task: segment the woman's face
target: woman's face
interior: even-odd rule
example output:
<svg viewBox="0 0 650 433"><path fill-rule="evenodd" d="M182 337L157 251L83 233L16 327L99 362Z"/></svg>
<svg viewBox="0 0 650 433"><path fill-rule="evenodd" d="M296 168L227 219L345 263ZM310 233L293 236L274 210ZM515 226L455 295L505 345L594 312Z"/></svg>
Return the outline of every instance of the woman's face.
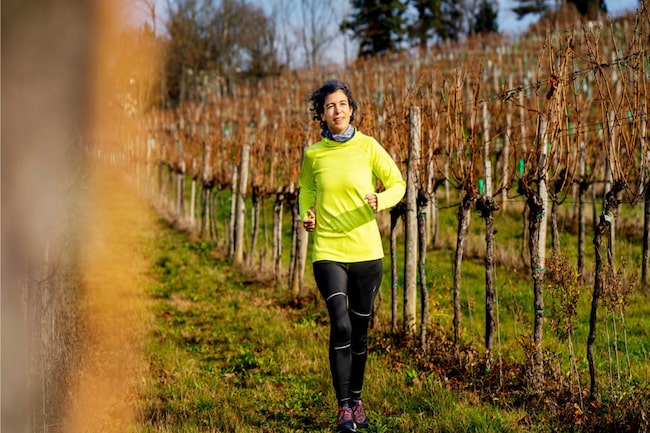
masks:
<svg viewBox="0 0 650 433"><path fill-rule="evenodd" d="M329 130L334 135L343 133L348 127L353 110L349 103L348 98L344 91L340 89L326 96L324 103L324 113L321 114L321 119L326 122Z"/></svg>

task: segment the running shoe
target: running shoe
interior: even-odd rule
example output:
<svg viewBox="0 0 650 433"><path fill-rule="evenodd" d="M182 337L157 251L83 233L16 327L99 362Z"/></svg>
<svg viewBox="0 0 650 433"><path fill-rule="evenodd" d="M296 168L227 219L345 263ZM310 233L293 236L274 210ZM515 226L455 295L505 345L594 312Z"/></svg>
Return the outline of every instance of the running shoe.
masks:
<svg viewBox="0 0 650 433"><path fill-rule="evenodd" d="M339 407L336 433L356 432L356 426L353 420L353 413L351 408L348 405Z"/></svg>
<svg viewBox="0 0 650 433"><path fill-rule="evenodd" d="M351 407L353 420L357 428L367 428L369 424L368 419L365 414L363 404L361 400L356 401L358 402L353 402Z"/></svg>

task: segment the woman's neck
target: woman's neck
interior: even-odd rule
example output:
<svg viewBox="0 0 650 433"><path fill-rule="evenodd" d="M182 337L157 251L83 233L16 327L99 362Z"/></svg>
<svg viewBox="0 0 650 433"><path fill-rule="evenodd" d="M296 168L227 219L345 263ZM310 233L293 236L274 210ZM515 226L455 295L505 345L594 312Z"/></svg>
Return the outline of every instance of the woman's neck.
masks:
<svg viewBox="0 0 650 433"><path fill-rule="evenodd" d="M355 133L355 129L352 125L348 125L345 131L339 134L333 134L328 130L326 129L321 132L321 135L324 137L337 142L345 142L352 138Z"/></svg>

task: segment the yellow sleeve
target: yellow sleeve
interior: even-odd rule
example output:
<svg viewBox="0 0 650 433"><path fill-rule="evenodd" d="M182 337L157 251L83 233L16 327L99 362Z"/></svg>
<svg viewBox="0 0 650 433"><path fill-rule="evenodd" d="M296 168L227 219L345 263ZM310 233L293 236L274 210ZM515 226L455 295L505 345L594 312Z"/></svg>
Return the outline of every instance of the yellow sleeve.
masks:
<svg viewBox="0 0 650 433"><path fill-rule="evenodd" d="M384 186L385 190L377 194L377 209L378 211L390 208L394 206L401 200L405 193L406 186L401 173L397 165L391 156L380 144L373 140L373 149L372 156L373 174L381 181Z"/></svg>
<svg viewBox="0 0 650 433"><path fill-rule="evenodd" d="M312 169L312 162L307 153L306 148L304 153L299 179L299 211L302 219L305 219L307 211L313 208L315 200L316 190L316 184Z"/></svg>

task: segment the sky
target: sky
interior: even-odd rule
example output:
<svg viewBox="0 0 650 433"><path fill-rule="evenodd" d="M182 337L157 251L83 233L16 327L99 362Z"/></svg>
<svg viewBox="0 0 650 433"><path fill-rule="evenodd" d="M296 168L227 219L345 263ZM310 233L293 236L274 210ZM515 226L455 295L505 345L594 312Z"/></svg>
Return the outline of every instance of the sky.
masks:
<svg viewBox="0 0 650 433"><path fill-rule="evenodd" d="M539 18L538 16L530 15L521 20L517 20L516 14L511 10L517 4L517 0L497 0L498 4L498 16L497 20L500 33L515 35L520 33ZM635 11L639 5L639 0L605 0L609 16L614 17L622 15L630 11ZM326 51L325 56L329 57L332 62L340 62L340 50L336 45L338 44L333 44L333 53L329 54ZM248 4L259 5L266 9L274 2L271 0L247 0ZM158 15L163 14L168 0L155 0L158 6L157 11ZM349 2L342 0L336 0L343 6L343 10L339 9L343 15L346 13L345 9L349 10L350 6ZM164 28L164 24L161 19L157 24L158 29ZM135 8L132 12L135 16L140 15ZM130 0L134 3L138 0ZM137 17L134 21L138 22Z"/></svg>
<svg viewBox="0 0 650 433"><path fill-rule="evenodd" d="M528 26L539 18L530 16L520 21L517 20L516 14L511 9L517 4L516 0L499 0L498 20L500 32L518 34ZM635 11L639 5L639 0L605 0L609 16L614 17L622 15L629 11Z"/></svg>
<svg viewBox="0 0 650 433"><path fill-rule="evenodd" d="M517 4L517 0L498 0L498 20L499 28L502 32L511 33L518 33L525 29L530 23L535 21L537 17L530 16L525 19L518 21L512 9ZM616 16L621 15L628 11L634 11L638 8L639 0L604 0L610 16ZM248 0L250 4L257 4L264 6L269 3L268 0ZM159 13L164 10L166 0L156 0L159 5L158 10ZM349 7L349 2L344 3Z"/></svg>

